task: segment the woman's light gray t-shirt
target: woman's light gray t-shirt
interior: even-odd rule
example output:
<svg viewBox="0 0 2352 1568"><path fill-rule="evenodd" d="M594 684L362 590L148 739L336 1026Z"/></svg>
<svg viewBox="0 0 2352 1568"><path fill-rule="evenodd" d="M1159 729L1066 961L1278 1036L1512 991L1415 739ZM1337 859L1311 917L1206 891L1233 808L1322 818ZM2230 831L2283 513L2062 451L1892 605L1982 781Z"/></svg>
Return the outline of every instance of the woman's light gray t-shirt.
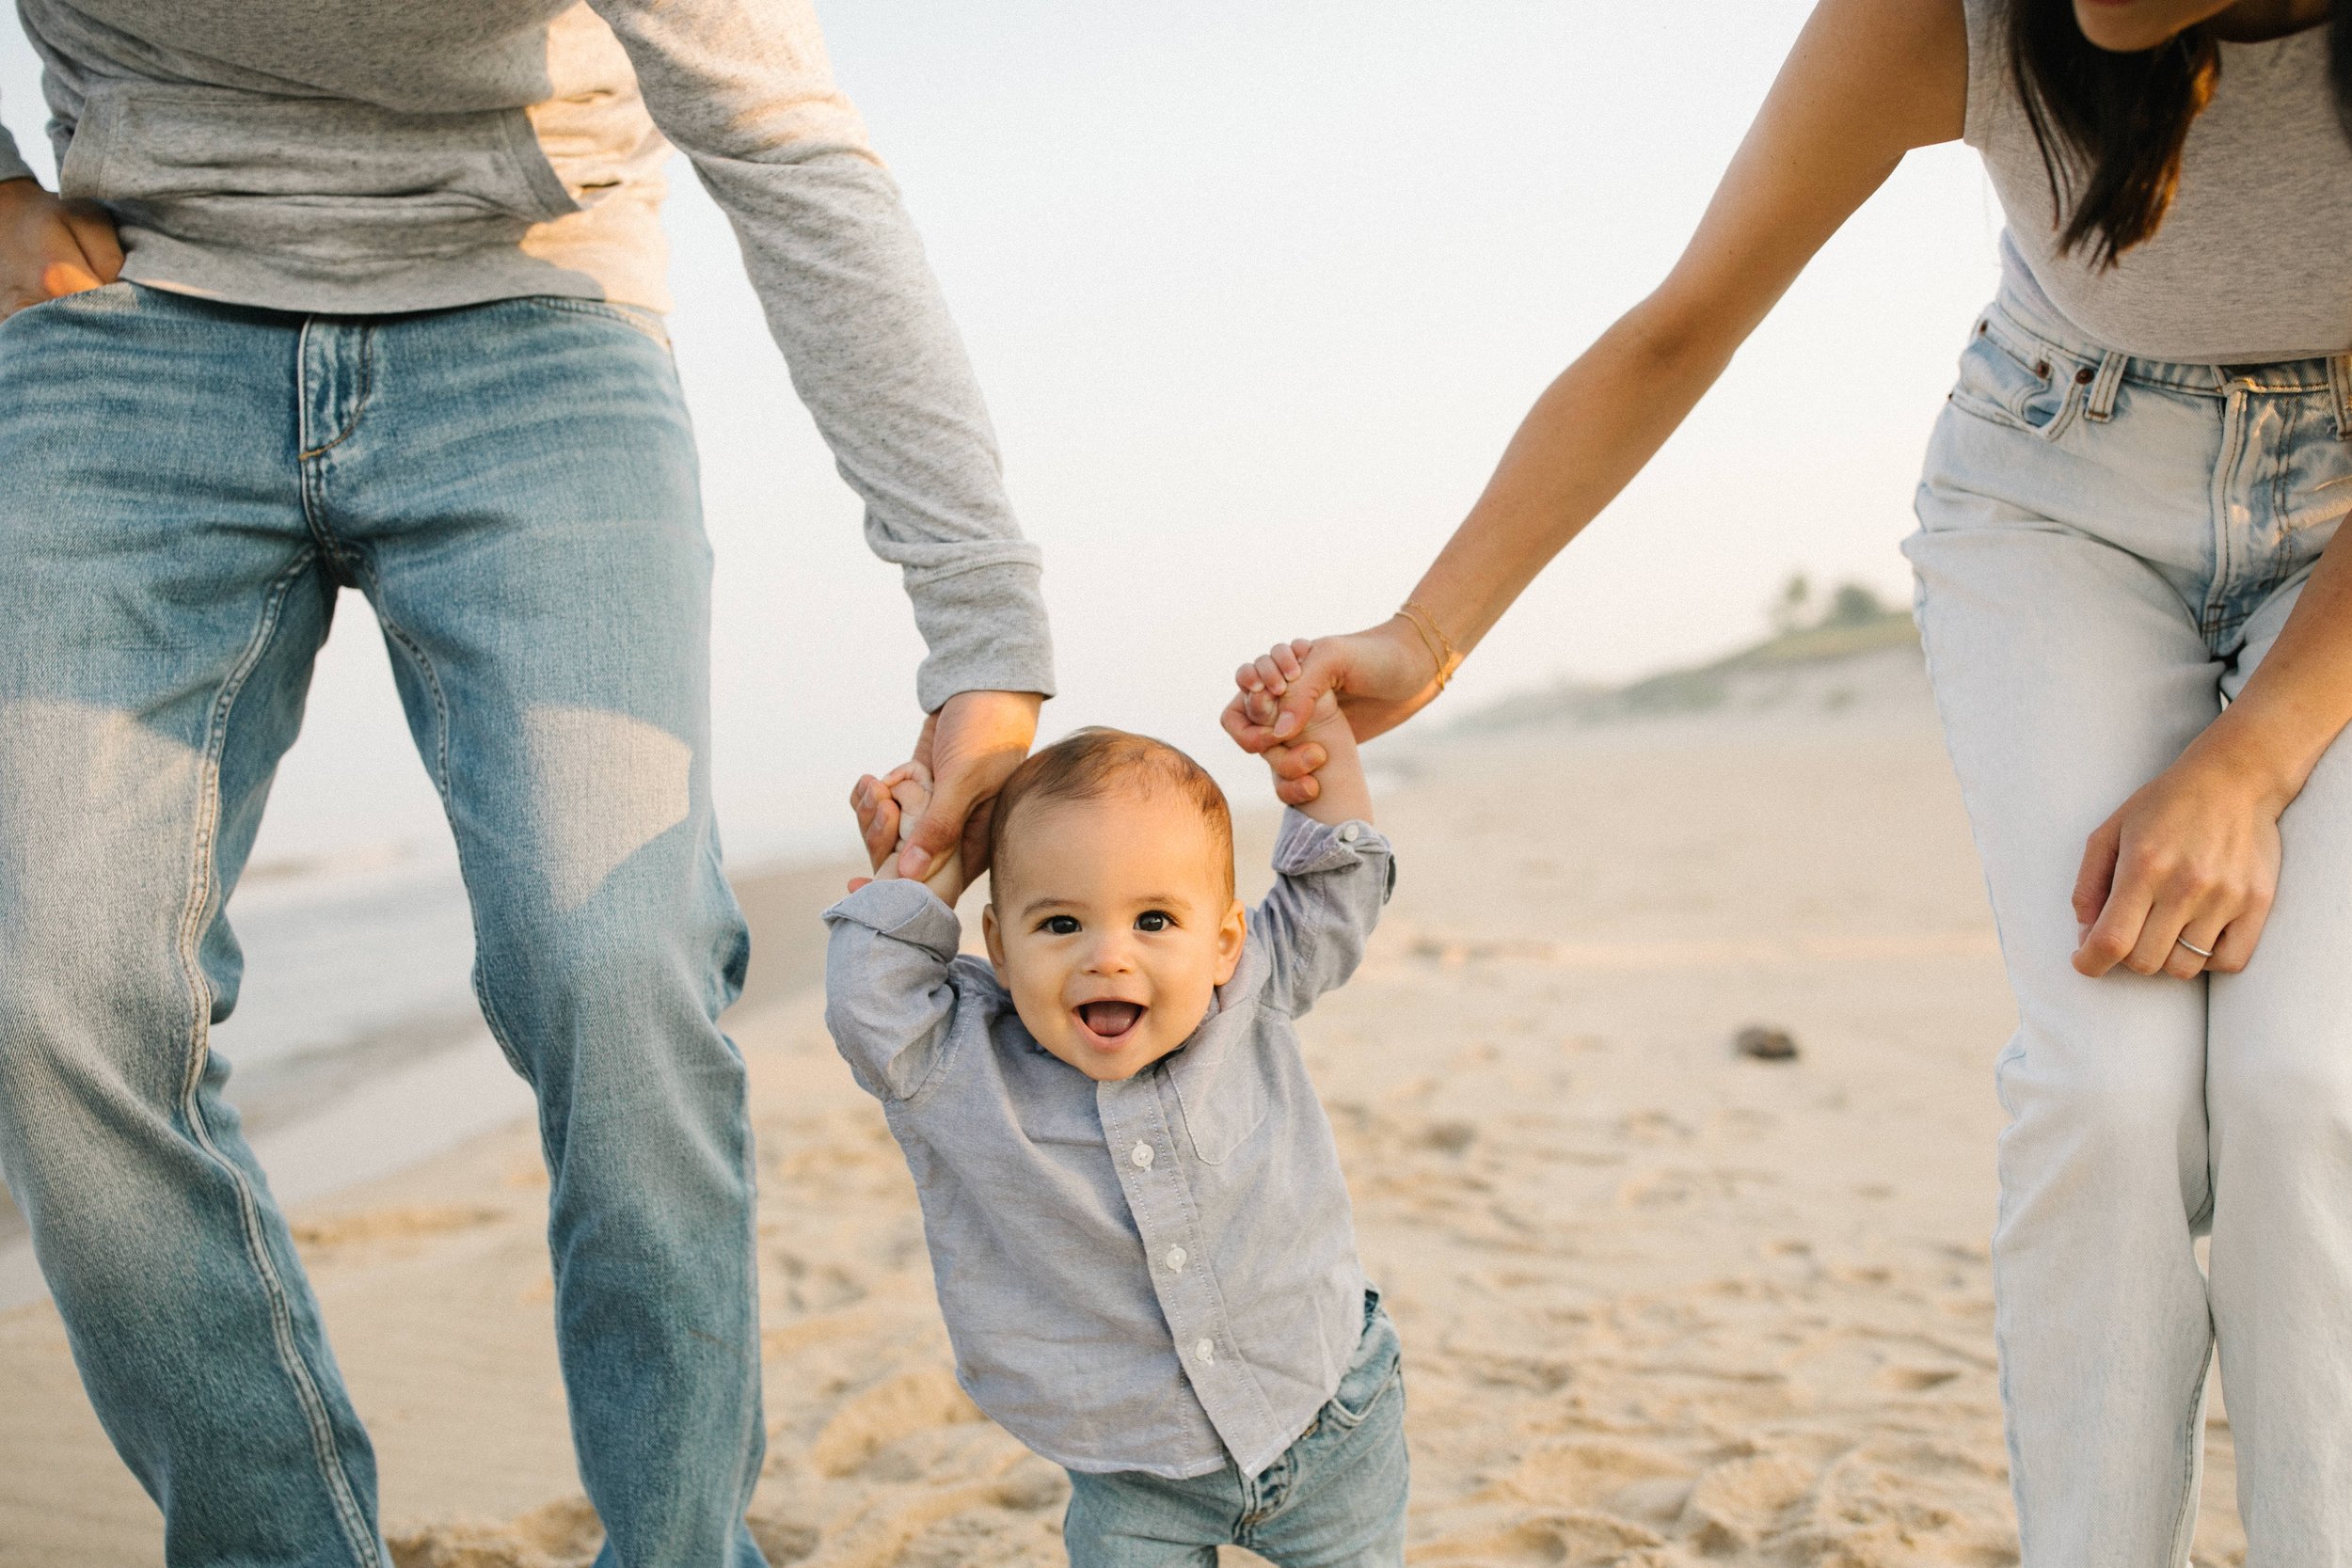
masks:
<svg viewBox="0 0 2352 1568"><path fill-rule="evenodd" d="M2028 282L2090 340L2137 356L2194 363L2248 363L2332 356L2352 350L2352 146L2335 113L2328 69L2328 29L2321 25L2262 43L2223 43L2216 95L2188 133L2178 192L2158 234L2101 272L2085 246L2059 257L2058 214L2030 122L2014 86L2003 32L2004 0L1964 0L1970 57L1965 141L1980 151L2009 223L2004 263L2018 282Z"/></svg>

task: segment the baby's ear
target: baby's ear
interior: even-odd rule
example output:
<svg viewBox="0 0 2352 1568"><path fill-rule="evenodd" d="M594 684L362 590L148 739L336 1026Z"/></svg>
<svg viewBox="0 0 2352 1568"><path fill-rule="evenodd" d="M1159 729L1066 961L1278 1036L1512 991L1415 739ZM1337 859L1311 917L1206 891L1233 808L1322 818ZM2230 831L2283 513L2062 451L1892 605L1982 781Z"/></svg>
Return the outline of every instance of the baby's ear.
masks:
<svg viewBox="0 0 2352 1568"><path fill-rule="evenodd" d="M992 966L999 982L1004 983L1005 960L1001 930L992 898L991 902L982 908L982 927L985 944Z"/></svg>
<svg viewBox="0 0 2352 1568"><path fill-rule="evenodd" d="M1230 981L1237 967L1246 943L1248 917L1246 907L1236 898L1232 901L1218 930L1216 984L1221 986Z"/></svg>

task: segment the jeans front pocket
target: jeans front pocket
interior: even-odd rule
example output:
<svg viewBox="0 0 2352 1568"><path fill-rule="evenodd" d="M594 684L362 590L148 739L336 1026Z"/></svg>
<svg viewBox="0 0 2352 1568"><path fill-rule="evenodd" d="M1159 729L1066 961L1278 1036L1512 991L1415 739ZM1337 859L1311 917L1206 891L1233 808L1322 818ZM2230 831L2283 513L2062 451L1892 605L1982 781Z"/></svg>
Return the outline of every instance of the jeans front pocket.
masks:
<svg viewBox="0 0 2352 1568"><path fill-rule="evenodd" d="M1948 398L1954 406L1967 413L2008 427L2055 440L2072 424L2082 402L2080 394L2092 368L2029 340L2013 341L1989 320L1980 320L1972 340L1960 357L1957 381Z"/></svg>
<svg viewBox="0 0 2352 1568"><path fill-rule="evenodd" d="M1376 1305L1376 1298L1358 1347L1359 1354L1325 1407L1320 1421L1343 1431L1358 1427L1402 1381L1401 1342L1391 1321Z"/></svg>
<svg viewBox="0 0 2352 1568"><path fill-rule="evenodd" d="M527 297L527 303L537 308L569 311L614 322L644 336L667 351L673 348L668 333L666 316L649 308L612 301L563 295L534 295Z"/></svg>
<svg viewBox="0 0 2352 1568"><path fill-rule="evenodd" d="M0 319L0 323L19 320L35 311L56 311L66 309L87 312L117 313L136 310L139 307L135 285L126 280L118 280L91 290L84 290L31 302Z"/></svg>

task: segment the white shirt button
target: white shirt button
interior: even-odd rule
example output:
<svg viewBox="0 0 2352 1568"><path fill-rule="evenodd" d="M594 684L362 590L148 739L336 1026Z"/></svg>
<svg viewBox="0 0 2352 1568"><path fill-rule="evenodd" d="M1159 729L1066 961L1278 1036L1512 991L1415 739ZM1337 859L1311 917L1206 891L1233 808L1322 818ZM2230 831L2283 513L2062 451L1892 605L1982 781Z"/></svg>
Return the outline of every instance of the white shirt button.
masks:
<svg viewBox="0 0 2352 1568"><path fill-rule="evenodd" d="M1167 1266L1173 1272L1182 1272L1188 1259L1186 1249L1180 1245L1170 1247L1166 1256Z"/></svg>
<svg viewBox="0 0 2352 1568"><path fill-rule="evenodd" d="M1359 824L1351 821L1342 826L1337 832L1337 836L1341 842L1351 844L1355 843L1361 837L1361 830Z"/></svg>
<svg viewBox="0 0 2352 1568"><path fill-rule="evenodd" d="M1195 1349L1198 1360L1204 1364L1213 1364L1215 1359L1215 1345L1213 1339L1204 1337L1197 1342Z"/></svg>
<svg viewBox="0 0 2352 1568"><path fill-rule="evenodd" d="M1153 1148L1146 1142L1137 1142L1131 1150L1130 1155L1131 1162L1139 1168L1149 1168L1155 1159Z"/></svg>

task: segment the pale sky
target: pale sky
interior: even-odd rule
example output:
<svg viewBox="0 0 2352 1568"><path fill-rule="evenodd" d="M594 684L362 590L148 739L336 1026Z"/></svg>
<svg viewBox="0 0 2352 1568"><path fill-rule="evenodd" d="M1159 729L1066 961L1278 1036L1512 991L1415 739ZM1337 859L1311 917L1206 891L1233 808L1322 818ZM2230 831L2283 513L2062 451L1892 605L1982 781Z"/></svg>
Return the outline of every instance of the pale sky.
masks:
<svg viewBox="0 0 2352 1568"><path fill-rule="evenodd" d="M1044 545L1063 694L1046 708L1046 735L1098 721L1155 733L1198 752L1246 802L1258 784L1214 724L1234 664L1278 637L1354 628L1391 611L1475 495L1529 400L1671 263L1806 12L1803 0L1628 6L1597 0L1199 0L1183 7L1104 6L1098 0L819 0L839 73L903 187L987 388L1025 528ZM1975 311L1994 290L1998 216L1972 154L1953 146L1915 155L1822 255L1650 470L1534 588L1463 672L1438 715L1565 674L1613 678L1727 648L1760 630L1764 603L1792 568L1908 594L1899 554L1922 449ZM721 817L738 863L851 845L843 799L855 773L899 760L918 724L911 680L920 650L893 572L864 552L856 507L793 398L722 218L680 165L670 212L677 354L702 442L707 522L718 557L716 723ZM407 744L365 605L348 594L259 855L439 841L438 813ZM13 27L0 27L0 115L46 174L34 58Z"/></svg>

